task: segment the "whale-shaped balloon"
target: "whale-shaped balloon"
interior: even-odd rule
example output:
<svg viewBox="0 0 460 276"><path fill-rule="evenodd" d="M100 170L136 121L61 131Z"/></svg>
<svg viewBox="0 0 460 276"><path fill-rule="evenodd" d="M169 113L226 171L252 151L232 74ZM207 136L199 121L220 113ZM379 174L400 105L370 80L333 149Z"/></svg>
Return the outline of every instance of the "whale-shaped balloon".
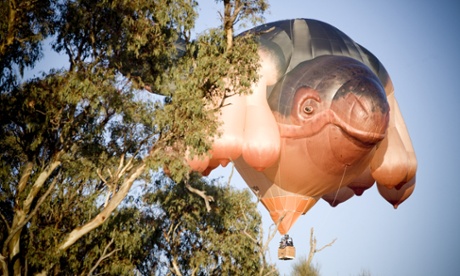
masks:
<svg viewBox="0 0 460 276"><path fill-rule="evenodd" d="M268 210L280 233L285 235L301 214L305 214L322 196L334 206L351 197L349 189L360 195L376 182L382 195L393 205L397 206L413 192L417 163L414 150L405 124L395 97L392 83L386 70L376 57L335 27L317 20L305 19L294 19L265 24L248 31L258 38L260 62L259 79L252 87L252 94L243 96L237 95L227 98L221 113L222 127L222 136L215 139L207 169L200 169L206 174L220 164L224 166L232 160L238 172Z"/></svg>

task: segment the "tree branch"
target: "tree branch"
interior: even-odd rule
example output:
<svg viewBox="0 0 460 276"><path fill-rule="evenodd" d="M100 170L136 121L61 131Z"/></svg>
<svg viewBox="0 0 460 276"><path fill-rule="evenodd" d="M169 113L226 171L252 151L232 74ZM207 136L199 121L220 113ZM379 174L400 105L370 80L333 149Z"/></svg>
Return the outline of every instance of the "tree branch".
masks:
<svg viewBox="0 0 460 276"><path fill-rule="evenodd" d="M26 163L25 167L18 184L17 195L21 194L24 190L27 184L29 178L31 174L33 167L33 162L30 162L30 161Z"/></svg>
<svg viewBox="0 0 460 276"><path fill-rule="evenodd" d="M35 214L42 203L51 191L52 187L57 182L53 181L48 189L45 193L39 200L32 213L29 214L33 201L51 175L61 164L60 159L64 151L61 151L53 156L52 160L38 176L23 202L22 207L19 203L20 194L18 193L15 200L15 210L12 224L10 228L11 230L3 244L2 253L3 256L7 256L10 260L20 252L20 231L24 226ZM25 189L26 184L29 177L28 169L30 168L30 164L27 164L24 172L21 177L22 185L21 189Z"/></svg>
<svg viewBox="0 0 460 276"><path fill-rule="evenodd" d="M206 195L206 192L192 187L187 180L185 183L186 188L191 192L196 194L201 197L202 197L205 202L207 212L211 212L211 208L209 202L213 202L214 200L215 199L211 196Z"/></svg>
<svg viewBox="0 0 460 276"><path fill-rule="evenodd" d="M224 0L224 25L224 30L226 34L227 46L227 51L231 49L233 45L233 30L234 18L234 14L232 14L232 5L231 1L227 0Z"/></svg>
<svg viewBox="0 0 460 276"><path fill-rule="evenodd" d="M100 168L97 168L96 171L97 174L103 183L107 185L107 183L108 183L106 179L102 176Z"/></svg>
<svg viewBox="0 0 460 276"><path fill-rule="evenodd" d="M6 257L0 254L0 261L3 273L1 274L4 275L8 275L8 266L6 261Z"/></svg>
<svg viewBox="0 0 460 276"><path fill-rule="evenodd" d="M44 171L41 172L33 185L27 197L24 201L22 208L25 214L29 212L31 205L35 197L43 186L49 177L54 171L57 167L61 165L60 157L63 153L64 152L60 152L55 156L54 160L56 160L50 164L46 167Z"/></svg>
<svg viewBox="0 0 460 276"><path fill-rule="evenodd" d="M245 224L245 228L243 229L243 233L256 244L260 243L259 242L256 238L250 235L247 231L248 223ZM241 202L240 203L240 207L242 210L242 212L241 212L246 223L247 222L248 222L248 218L247 217L244 209Z"/></svg>
<svg viewBox="0 0 460 276"><path fill-rule="evenodd" d="M269 233L267 238L265 242L263 240L264 237L263 228L260 228L260 232L259 239L250 235L247 231L247 226L249 223L245 223L245 227L242 232L250 239L260 248L259 253L259 257L263 264L260 268L259 273L260 276L264 275L264 269L266 268L267 260L266 262L265 254L268 250L269 245L271 241L274 237L276 235L278 226L284 216L275 224L272 224L269 228ZM243 218L245 222L249 222L244 209L240 202L240 208L241 206ZM276 272L275 268L271 269L273 270L266 272L265 275L270 275ZM257 205L260 201L259 193L255 191L257 198ZM273 230L273 226L277 226L274 228Z"/></svg>
<svg viewBox="0 0 460 276"><path fill-rule="evenodd" d="M0 212L0 216L6 226L8 232L10 232L10 228L11 229L9 224L7 220L4 215Z"/></svg>
<svg viewBox="0 0 460 276"><path fill-rule="evenodd" d="M8 244L12 239L28 222L38 211L39 208L51 192L57 182L57 176L56 179L55 177L45 193L40 197L35 207L31 213L20 223L12 229L4 243L4 247L2 251L3 254L6 255L6 247Z"/></svg>
<svg viewBox="0 0 460 276"><path fill-rule="evenodd" d="M181 274L179 267L177 263L176 258L173 257L172 262L173 268L176 275L181 276L182 276L182 272Z"/></svg>
<svg viewBox="0 0 460 276"><path fill-rule="evenodd" d="M4 243L2 251L2 256L0 258L6 257L8 247L10 248L9 253L8 251L10 260L20 253L19 249L20 235L20 231L27 223L31 218L35 216L39 208L51 192L57 182L58 177L55 177L45 193L40 197L32 212L25 218L24 217L27 213L21 211L18 215L17 222L16 220L17 225L15 227L13 222L14 229L12 229ZM15 269L16 271L16 266Z"/></svg>
<svg viewBox="0 0 460 276"><path fill-rule="evenodd" d="M117 178L120 177L120 176L122 172L122 170L124 166L125 153L121 154L119 165L117 170L118 174L117 172Z"/></svg>
<svg viewBox="0 0 460 276"><path fill-rule="evenodd" d="M334 239L329 243L325 245L319 249L315 250L315 253L319 252L326 248L327 247L332 246L337 239L336 237L335 239Z"/></svg>
<svg viewBox="0 0 460 276"><path fill-rule="evenodd" d="M315 237L314 236L314 229L312 226L310 233L310 249L309 254L307 260L307 265L310 266L315 253L319 252L326 248L327 247L332 246L337 239L338 238L336 238L329 243L318 249L316 247L317 242Z"/></svg>
<svg viewBox="0 0 460 276"><path fill-rule="evenodd" d="M228 178L227 185L229 187L231 183L232 178L234 173L235 167L234 163L232 161L232 166L231 171Z"/></svg>
<svg viewBox="0 0 460 276"><path fill-rule="evenodd" d="M130 176L130 177L125 180L116 193L114 193L112 197L108 203L102 211L94 218L90 221L84 225L76 228L70 232L58 248L58 250L63 251L67 249L83 236L104 223L110 215L119 205L126 196L131 188L134 181L142 174L146 167L146 163L141 163L135 170Z"/></svg>
<svg viewBox="0 0 460 276"><path fill-rule="evenodd" d="M118 251L120 251L120 249L115 249L110 252L107 255L107 251L109 247L113 244L114 240L114 238L112 238L108 244L105 247L100 257L94 266L93 266L88 274L89 276L93 274L94 270L99 266L102 261L108 258Z"/></svg>
<svg viewBox="0 0 460 276"><path fill-rule="evenodd" d="M118 180L124 174L129 171L133 167L133 163L134 157L131 157L126 164L124 164L124 160L125 154L122 154L122 159L121 157L119 168L118 167L118 172L116 176L116 180Z"/></svg>

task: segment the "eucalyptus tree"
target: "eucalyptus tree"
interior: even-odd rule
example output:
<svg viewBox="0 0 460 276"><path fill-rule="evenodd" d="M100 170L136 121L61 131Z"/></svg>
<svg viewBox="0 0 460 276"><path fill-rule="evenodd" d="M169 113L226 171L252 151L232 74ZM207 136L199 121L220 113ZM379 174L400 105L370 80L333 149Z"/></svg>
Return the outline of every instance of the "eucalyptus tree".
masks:
<svg viewBox="0 0 460 276"><path fill-rule="evenodd" d="M103 273L132 273L139 260L136 251L148 235L136 235L145 230L134 223L145 223L148 217L128 203L141 199L128 196L133 187L147 187L157 176L156 172L166 168L176 183L186 182L191 185L188 169L183 160L187 149L196 155L206 153L218 127L215 115L219 108L207 108L208 101L226 97L233 93L249 93L251 83L257 79L256 44L250 36L235 37L228 46L228 28L233 28L240 17L234 17L233 23L224 25L192 38L198 2L190 0L125 1L57 0L8 0L0 2L0 126L0 263L3 274L91 274L111 258L113 265ZM57 68L32 79L22 80L24 70L33 67L43 55L43 39L52 44L52 49L67 58L67 68ZM261 6L245 18L259 18L267 6ZM241 1L224 1L226 5L231 2L234 14L240 12ZM259 5L260 1L242 1ZM227 13L223 14L223 22L227 22Z"/></svg>
<svg viewBox="0 0 460 276"><path fill-rule="evenodd" d="M149 207L144 211L153 218L151 225L153 229L151 239L149 254L138 268L144 275L153 270L161 275L171 274L178 275L276 275L277 271L275 267L262 261L259 253L263 249L260 243L254 241L254 237L262 239L261 234L261 217L249 190L238 190L229 185L200 180L195 174L190 180L194 183L196 188L204 191L215 199L211 204L211 211L207 211L200 198L189 192L185 185L175 185L170 179L158 179L150 191L145 194L145 201Z"/></svg>

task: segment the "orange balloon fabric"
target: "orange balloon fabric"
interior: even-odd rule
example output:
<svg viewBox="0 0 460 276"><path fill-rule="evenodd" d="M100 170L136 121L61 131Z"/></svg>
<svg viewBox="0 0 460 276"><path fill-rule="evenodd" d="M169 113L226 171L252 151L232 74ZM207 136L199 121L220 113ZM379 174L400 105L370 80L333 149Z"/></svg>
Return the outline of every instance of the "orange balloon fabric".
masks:
<svg viewBox="0 0 460 276"><path fill-rule="evenodd" d="M222 124L219 130L224 134L219 137L215 137L211 153L212 159L218 161L219 164L225 167L229 162L237 159L241 155L244 142L244 127L241 123L246 119L246 97L236 94L225 99L222 105L220 116L220 120Z"/></svg>
<svg viewBox="0 0 460 276"><path fill-rule="evenodd" d="M399 205L407 199L413 192L415 188L415 177L408 182L400 186L396 186L396 187L390 189L383 185L381 185L377 184L377 186L378 190L382 197L386 199L394 208L395 209L397 209Z"/></svg>
<svg viewBox="0 0 460 276"><path fill-rule="evenodd" d="M370 169L368 166L366 169L359 177L355 178L352 182L347 185L354 193L355 195L360 196L364 193L364 191L370 188L374 185L375 181L371 174Z"/></svg>
<svg viewBox="0 0 460 276"><path fill-rule="evenodd" d="M341 188L334 192L329 193L322 196L322 199L329 203L332 207L335 207L340 204L348 200L354 196L354 191L348 187L341 187Z"/></svg>
<svg viewBox="0 0 460 276"><path fill-rule="evenodd" d="M307 19L294 19L265 24L248 31L256 35L259 42L260 78L252 87L253 94L228 98L230 104L222 109L222 136L215 140L208 166L202 173L207 174L219 164L223 165L232 160L241 176L267 209L281 234L286 234L298 218L312 208L321 197L334 206L356 195L360 195L376 182L380 193L395 207L405 200L413 190L417 165L415 154L408 132L394 95L393 85L385 68L375 56L335 27L319 21Z"/></svg>

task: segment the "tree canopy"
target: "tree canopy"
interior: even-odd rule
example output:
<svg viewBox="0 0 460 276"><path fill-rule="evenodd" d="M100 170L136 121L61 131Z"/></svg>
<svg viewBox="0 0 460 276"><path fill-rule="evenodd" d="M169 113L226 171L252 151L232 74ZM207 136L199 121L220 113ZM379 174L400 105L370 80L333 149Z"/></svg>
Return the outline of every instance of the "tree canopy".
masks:
<svg viewBox="0 0 460 276"><path fill-rule="evenodd" d="M249 93L250 84L257 79L257 45L250 36L233 37L233 27L240 20L258 21L267 7L266 1L224 1L223 25L192 38L198 2L185 0L172 1L123 1L64 0L26 1L7 0L0 3L0 164L0 262L3 275L14 275L38 273L67 275L100 273L113 274L132 274L143 269L146 275L150 269L166 269L187 275L213 273L250 265L257 270L263 261L249 257L257 249L241 236L241 218L220 225L215 221L227 219L230 211L216 211L234 196L243 198L242 208L250 213L252 234L258 236L257 217L245 193L203 184L190 173L183 159L187 150L195 154L206 153L217 131L216 114L223 99L235 93ZM51 43L53 50L68 58L68 67L54 69L32 79L23 79L24 70L31 68L43 57L43 41ZM178 258L177 269L171 270L175 238L183 237L180 254L186 255L197 250L207 257L208 267L201 267L184 257ZM198 228L217 232L243 247L237 252L215 248L217 239L212 234L184 236L186 232L194 234ZM177 202L190 202L190 197L208 193L216 197L214 214L207 214L196 206L202 200L199 196L191 206ZM181 217L181 223L170 217L175 213L165 208L174 199L175 208L184 208L191 217ZM163 179L161 171L166 168L174 182ZM169 260L159 259L151 252L159 252ZM172 225L174 230L165 236L163 231ZM241 253L248 262L242 264ZM185 194L200 189L201 193Z"/></svg>

